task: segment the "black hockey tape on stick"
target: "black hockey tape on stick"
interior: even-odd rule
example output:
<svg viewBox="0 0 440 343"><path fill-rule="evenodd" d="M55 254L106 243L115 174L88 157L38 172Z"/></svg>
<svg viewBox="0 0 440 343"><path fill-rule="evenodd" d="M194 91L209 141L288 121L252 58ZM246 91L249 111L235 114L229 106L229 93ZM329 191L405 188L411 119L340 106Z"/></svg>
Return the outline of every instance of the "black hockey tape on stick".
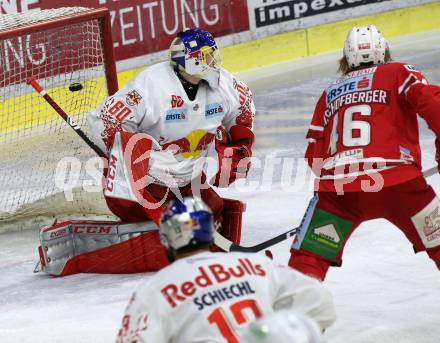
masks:
<svg viewBox="0 0 440 343"><path fill-rule="evenodd" d="M35 90L37 92L46 100L49 104L64 120L83 140L87 145L96 152L98 156L108 159L108 156L94 143L89 139L81 129L74 119L68 116L64 111L50 96L41 86L38 82L35 77L31 76L27 81L27 84L31 85Z"/></svg>
<svg viewBox="0 0 440 343"><path fill-rule="evenodd" d="M276 244L288 239L292 237L297 233L298 227L296 227L287 231L268 240L262 242L256 245L246 247L234 244L233 242L220 235L217 231L214 235L216 245L226 251L231 252L229 251L250 252L258 252L266 249Z"/></svg>

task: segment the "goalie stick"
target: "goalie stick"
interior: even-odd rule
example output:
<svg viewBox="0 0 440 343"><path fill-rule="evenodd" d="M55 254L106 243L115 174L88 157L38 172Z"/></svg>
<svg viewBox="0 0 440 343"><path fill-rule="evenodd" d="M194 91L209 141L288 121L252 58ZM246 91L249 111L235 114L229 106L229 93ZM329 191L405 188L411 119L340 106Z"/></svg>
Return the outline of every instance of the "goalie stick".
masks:
<svg viewBox="0 0 440 343"><path fill-rule="evenodd" d="M31 85L35 90L37 92L46 100L49 104L64 120L82 139L88 146L96 152L98 156L108 159L108 156L95 144L91 141L81 129L74 119L68 116L65 112L52 98L41 86L38 82L35 77L31 76L27 81L27 84Z"/></svg>

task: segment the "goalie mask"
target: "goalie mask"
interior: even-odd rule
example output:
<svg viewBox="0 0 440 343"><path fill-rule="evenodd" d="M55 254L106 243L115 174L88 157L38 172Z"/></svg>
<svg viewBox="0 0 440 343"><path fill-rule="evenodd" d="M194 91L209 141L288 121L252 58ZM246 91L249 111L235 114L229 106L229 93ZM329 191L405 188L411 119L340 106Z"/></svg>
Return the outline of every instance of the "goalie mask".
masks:
<svg viewBox="0 0 440 343"><path fill-rule="evenodd" d="M213 242L213 235L214 231L212 211L209 208L199 197L192 198L184 198L183 202L177 199L170 201L162 213L160 223L160 233L162 241L168 249L178 250L185 247L195 246L199 244L209 244Z"/></svg>
<svg viewBox="0 0 440 343"><path fill-rule="evenodd" d="M218 88L219 84L221 62L219 50L213 36L208 32L202 29L196 28L194 29L189 29L183 32L178 33L176 38L172 41L169 53L170 63L179 70L183 71L190 75L195 76L208 82L211 87Z"/></svg>
<svg viewBox="0 0 440 343"><path fill-rule="evenodd" d="M380 64L385 62L387 46L387 44L381 32L373 25L371 25L364 27L355 27L350 30L346 39L344 47L344 55L346 58L350 68L354 68L364 64L372 63L375 64Z"/></svg>

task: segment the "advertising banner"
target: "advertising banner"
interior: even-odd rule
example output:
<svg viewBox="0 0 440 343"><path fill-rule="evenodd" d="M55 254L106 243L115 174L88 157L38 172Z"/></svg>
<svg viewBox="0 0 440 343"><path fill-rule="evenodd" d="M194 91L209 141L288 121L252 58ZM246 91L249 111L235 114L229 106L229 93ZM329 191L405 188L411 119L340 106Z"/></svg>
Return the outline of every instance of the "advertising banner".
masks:
<svg viewBox="0 0 440 343"><path fill-rule="evenodd" d="M257 0L252 2L255 19L255 25L257 28L280 23L292 20L298 20L302 18L340 10L363 5L372 4L389 1L391 0L312 0L304 1L302 0L278 1Z"/></svg>
<svg viewBox="0 0 440 343"><path fill-rule="evenodd" d="M249 18L247 4L247 0L132 0L128 1L106 0L0 0L1 14L22 12L37 8L43 9L78 6L95 8L104 7L110 8L115 52L115 56L118 61L157 52L168 48L176 33L190 27L200 27L207 30L217 37L249 30Z"/></svg>

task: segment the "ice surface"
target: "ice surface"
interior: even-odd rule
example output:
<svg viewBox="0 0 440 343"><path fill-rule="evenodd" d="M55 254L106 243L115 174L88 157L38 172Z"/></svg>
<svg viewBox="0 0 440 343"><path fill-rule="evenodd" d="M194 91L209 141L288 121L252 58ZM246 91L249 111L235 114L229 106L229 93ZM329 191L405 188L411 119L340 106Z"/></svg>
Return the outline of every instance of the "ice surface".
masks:
<svg viewBox="0 0 440 343"><path fill-rule="evenodd" d="M345 250L343 267L331 269L325 283L333 293L338 313L338 322L325 333L329 343L440 343L440 273L424 253L414 255L412 247L395 227L383 220L376 220L362 224L351 238ZM262 163L266 168L256 165L250 176L254 190L250 192L241 184L221 194L242 199L248 204L244 219L243 244L257 243L278 234L299 223L311 194L308 185L308 174L299 167L299 176L304 176L304 181L287 183L280 170L291 163L293 175L297 172L298 160L305 148L304 135L317 97L334 74L339 53L283 64L240 75L253 87L258 111L256 126L257 138L256 155L263 158ZM50 278L42 274L32 274L37 258L36 249L38 242L35 230L0 235L0 343L15 342L113 342L117 332L124 308L133 290L149 274L125 275L77 275L65 278ZM395 59L407 61L419 67L433 83L440 84L440 31L398 39L391 42L391 48ZM433 166L433 137L424 124L420 128L425 168ZM290 242L286 241L272 248L274 259L283 264L287 262ZM428 181L440 192L440 176L433 176ZM275 164L274 173L267 172L269 162Z"/></svg>

